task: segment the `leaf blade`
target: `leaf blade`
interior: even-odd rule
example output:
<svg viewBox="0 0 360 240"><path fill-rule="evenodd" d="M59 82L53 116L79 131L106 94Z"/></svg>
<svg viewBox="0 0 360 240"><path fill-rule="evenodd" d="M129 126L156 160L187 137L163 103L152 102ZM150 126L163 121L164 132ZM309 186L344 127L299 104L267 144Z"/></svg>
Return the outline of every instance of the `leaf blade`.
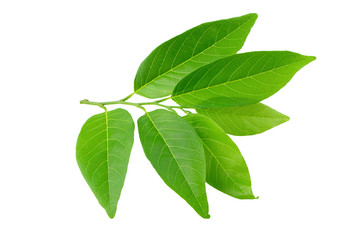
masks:
<svg viewBox="0 0 360 240"><path fill-rule="evenodd" d="M179 104L183 106L197 108L206 108L227 107L252 104L259 102L269 97L278 91L287 84L297 71L315 59L315 57L309 56L304 56L296 53L285 51L264 51L260 52L251 52L239 54L224 58L200 68L183 78L176 86L172 94L172 99Z"/></svg>
<svg viewBox="0 0 360 240"><path fill-rule="evenodd" d="M205 188L205 159L203 149L200 141L194 129L184 120L175 113L163 109L159 109L154 111L147 113L138 119L138 125L140 140L146 156L165 183L187 202L198 214L204 218L209 218L208 210L208 206Z"/></svg>
<svg viewBox="0 0 360 240"><path fill-rule="evenodd" d="M239 136L243 136L259 134L288 121L289 117L261 103L254 104L243 106L239 106L220 108L202 108L196 109L197 113L204 115L210 118L215 122L228 134Z"/></svg>
<svg viewBox="0 0 360 240"><path fill-rule="evenodd" d="M205 116L197 114L192 114L182 117L186 120L193 126L200 138L204 146L206 161L206 165L207 169L206 174L206 179L207 183L224 193L239 199L255 199L255 198L252 192L250 175L244 159L235 143L234 143L218 125L209 118Z"/></svg>
<svg viewBox="0 0 360 240"><path fill-rule="evenodd" d="M129 113L123 109L118 109L95 115L89 118L83 126L79 134L76 146L76 156L77 162L83 176L102 207L106 210L107 214L111 219L115 216L117 205L125 179L128 164L134 138L134 123Z"/></svg>
<svg viewBox="0 0 360 240"><path fill-rule="evenodd" d="M185 76L198 68L223 57L233 55L241 49L249 33L257 18L257 14L248 14L243 16L239 17L210 22L202 24L187 31L165 42L156 48L141 64L135 77L134 86L135 93L148 98L157 98L170 95L176 84Z"/></svg>

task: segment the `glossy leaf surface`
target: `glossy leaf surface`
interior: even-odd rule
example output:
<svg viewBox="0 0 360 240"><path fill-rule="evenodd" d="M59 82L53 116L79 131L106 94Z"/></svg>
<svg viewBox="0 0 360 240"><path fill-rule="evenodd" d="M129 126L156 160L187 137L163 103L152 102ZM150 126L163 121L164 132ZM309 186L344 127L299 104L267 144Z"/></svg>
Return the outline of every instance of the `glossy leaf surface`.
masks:
<svg viewBox="0 0 360 240"><path fill-rule="evenodd" d="M249 172L246 164L237 146L216 123L209 118L205 116L197 114L190 114L183 117L195 128L203 144L206 158L206 181L215 188L233 197L241 199L253 199L255 198L252 192Z"/></svg>
<svg viewBox="0 0 360 240"><path fill-rule="evenodd" d="M150 98L157 98L170 95L177 83L185 76L198 68L224 57L232 55L240 50L257 18L257 14L249 14L244 16L212 22L205 23L191 29L171 39L157 47L142 63L139 68L136 75L134 84L135 92L140 95Z"/></svg>
<svg viewBox="0 0 360 240"><path fill-rule="evenodd" d="M214 121L227 133L232 135L241 136L258 134L268 130L285 122L289 120L289 117L261 103L251 104L252 105L230 107L224 108L218 108L196 109L199 114L205 115L210 118Z"/></svg>
<svg viewBox="0 0 360 240"><path fill-rule="evenodd" d="M190 124L175 113L163 109L159 109L154 111L147 113L138 119L139 136L146 156L165 183L191 205L198 214L205 218L209 218L208 209L208 205L205 188L205 158L202 144L197 134Z"/></svg>
<svg viewBox="0 0 360 240"><path fill-rule="evenodd" d="M88 119L83 126L77 140L76 151L76 157L78 165L85 179L101 205L106 211L111 219L115 216L117 205L124 182L134 137L134 123L129 113L123 109L117 109L115 110L95 115Z"/></svg>
<svg viewBox="0 0 360 240"><path fill-rule="evenodd" d="M297 71L307 64L315 59L315 57L301 55L296 53L285 51L266 51L262 52L252 52L239 54L224 58L203 67L193 72L182 79L175 88L172 94L172 99L182 106L198 108L227 107L252 104L267 98L275 93L287 84Z"/></svg>

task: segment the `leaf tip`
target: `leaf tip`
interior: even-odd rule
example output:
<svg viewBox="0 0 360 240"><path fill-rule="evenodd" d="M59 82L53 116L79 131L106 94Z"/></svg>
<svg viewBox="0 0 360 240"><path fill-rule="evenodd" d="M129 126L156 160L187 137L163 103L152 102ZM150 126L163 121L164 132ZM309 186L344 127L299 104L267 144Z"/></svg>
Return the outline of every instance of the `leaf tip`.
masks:
<svg viewBox="0 0 360 240"><path fill-rule="evenodd" d="M290 117L286 115L284 115L283 121L286 122L290 120Z"/></svg>
<svg viewBox="0 0 360 240"><path fill-rule="evenodd" d="M308 56L309 60L312 61L316 60L316 57L314 56Z"/></svg>
<svg viewBox="0 0 360 240"><path fill-rule="evenodd" d="M249 195L238 197L238 199L250 200L254 200L259 198L259 196L256 196L252 194L250 195Z"/></svg>
<svg viewBox="0 0 360 240"><path fill-rule="evenodd" d="M116 213L116 209L107 209L106 211L109 218L112 219L114 218Z"/></svg>
<svg viewBox="0 0 360 240"><path fill-rule="evenodd" d="M250 13L246 15L245 15L249 21L251 21L252 24L256 24L255 23L258 17L258 14L256 13Z"/></svg>
<svg viewBox="0 0 360 240"><path fill-rule="evenodd" d="M256 13L249 13L251 14L247 14L250 16L254 18L255 18L255 21L258 17L258 14Z"/></svg>
<svg viewBox="0 0 360 240"><path fill-rule="evenodd" d="M209 219L210 217L211 216L207 213L203 215L200 215L205 219Z"/></svg>
<svg viewBox="0 0 360 240"><path fill-rule="evenodd" d="M298 60L301 61L303 64L303 66L307 65L317 59L316 58L315 56L301 55L300 53L301 59Z"/></svg>
<svg viewBox="0 0 360 240"><path fill-rule="evenodd" d="M309 56L303 55L304 59L305 62L306 60L306 64L307 64L316 60L316 57L314 56Z"/></svg>

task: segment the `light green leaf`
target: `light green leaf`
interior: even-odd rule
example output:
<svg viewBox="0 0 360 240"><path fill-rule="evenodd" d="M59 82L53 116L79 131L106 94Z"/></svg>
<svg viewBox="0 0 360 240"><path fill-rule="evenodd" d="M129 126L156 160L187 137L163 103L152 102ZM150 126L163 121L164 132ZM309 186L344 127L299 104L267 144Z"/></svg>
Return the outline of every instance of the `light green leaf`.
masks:
<svg viewBox="0 0 360 240"><path fill-rule="evenodd" d="M118 109L95 115L88 119L83 126L77 140L76 151L76 156L77 162L82 174L101 205L106 211L109 217L112 218L115 216L117 205L124 182L134 138L134 123L129 113L123 109Z"/></svg>
<svg viewBox="0 0 360 240"><path fill-rule="evenodd" d="M253 199L255 198L252 192L249 172L246 164L237 146L216 123L209 118L205 116L197 114L192 114L182 117L185 119L194 127L202 142L204 147L206 159L206 181L215 188L233 197L241 199Z"/></svg>
<svg viewBox="0 0 360 240"><path fill-rule="evenodd" d="M210 118L218 124L226 133L238 136L252 135L261 133L281 124L289 120L289 117L261 103L258 103L245 106L240 106L221 108L201 108L195 110L200 114L205 115Z"/></svg>
<svg viewBox="0 0 360 240"><path fill-rule="evenodd" d="M198 214L204 218L209 218L207 198L205 188L205 159L204 152L201 141L195 131L190 124L175 113L163 109L160 109L147 113L138 119L138 126L140 139L146 156L165 183L191 205Z"/></svg>
<svg viewBox="0 0 360 240"><path fill-rule="evenodd" d="M157 98L170 95L174 87L182 78L196 69L223 57L233 55L241 49L249 33L257 18L257 14L249 14L240 17L205 23L191 29L171 39L157 47L142 63L137 72L134 83L135 93L150 98Z"/></svg>
<svg viewBox="0 0 360 240"><path fill-rule="evenodd" d="M252 52L239 54L224 58L203 67L193 72L182 79L175 88L172 94L172 99L179 104L185 107L203 108L224 107L253 104L269 97L286 85L298 70L315 59L315 57L309 56L304 56L296 53L285 51L266 51L262 52Z"/></svg>

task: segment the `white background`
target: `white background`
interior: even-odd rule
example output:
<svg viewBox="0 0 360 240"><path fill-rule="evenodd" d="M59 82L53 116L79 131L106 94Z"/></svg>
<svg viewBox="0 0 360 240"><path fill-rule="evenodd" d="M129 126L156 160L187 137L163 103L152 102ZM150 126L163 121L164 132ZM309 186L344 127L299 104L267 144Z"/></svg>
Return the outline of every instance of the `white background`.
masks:
<svg viewBox="0 0 360 240"><path fill-rule="evenodd" d="M359 146L360 124L359 103L359 8L356 1L322 1L318 0L286 1L265 0L229 1L124 1L34 0L30 1L2 0L0 4L0 98L1 109L0 128L0 239L247 239L359 239L360 165ZM141 61L159 44L188 29L204 22L243 15L252 12L258 13L259 17L241 52L257 50L290 50L318 58L299 72L286 87L265 102L274 108L290 116L290 121L263 134L249 137L234 137L249 166L255 195L260 196L259 200L239 200L225 195L207 186L211 218L207 220L201 218L180 198L162 182L144 155L137 137L134 144L127 175L115 218L110 220L89 189L76 164L75 147L77 135L84 121L93 114L101 112L100 108L78 104L80 99L86 98L97 101L117 100L132 92L134 75ZM141 110L130 108L135 120L140 116Z"/></svg>

